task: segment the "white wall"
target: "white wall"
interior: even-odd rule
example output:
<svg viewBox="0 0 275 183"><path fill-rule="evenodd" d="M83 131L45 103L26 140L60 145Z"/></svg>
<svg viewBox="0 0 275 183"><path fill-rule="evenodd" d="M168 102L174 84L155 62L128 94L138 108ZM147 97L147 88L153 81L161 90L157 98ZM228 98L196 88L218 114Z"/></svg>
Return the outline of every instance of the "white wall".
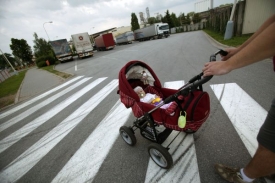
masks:
<svg viewBox="0 0 275 183"><path fill-rule="evenodd" d="M243 30L242 33L243 34L253 33L257 31L257 30L263 23L266 19L275 13L275 0L246 0L246 4L244 16Z"/></svg>

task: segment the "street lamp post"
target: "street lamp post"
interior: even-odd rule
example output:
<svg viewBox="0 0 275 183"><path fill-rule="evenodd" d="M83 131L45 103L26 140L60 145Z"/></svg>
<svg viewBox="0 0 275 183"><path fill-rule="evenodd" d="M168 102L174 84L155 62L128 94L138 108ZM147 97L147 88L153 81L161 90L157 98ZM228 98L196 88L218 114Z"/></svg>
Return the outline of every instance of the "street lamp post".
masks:
<svg viewBox="0 0 275 183"><path fill-rule="evenodd" d="M95 27L92 27L91 30L91 35L92 33L92 32Z"/></svg>
<svg viewBox="0 0 275 183"><path fill-rule="evenodd" d="M48 39L48 42L50 40L46 30L44 26L46 23L52 23L54 22L51 21L43 23L43 27L47 35Z"/></svg>
<svg viewBox="0 0 275 183"><path fill-rule="evenodd" d="M96 27L92 27L91 30L91 34L93 45L95 41L94 42L94 38L92 32L92 30Z"/></svg>

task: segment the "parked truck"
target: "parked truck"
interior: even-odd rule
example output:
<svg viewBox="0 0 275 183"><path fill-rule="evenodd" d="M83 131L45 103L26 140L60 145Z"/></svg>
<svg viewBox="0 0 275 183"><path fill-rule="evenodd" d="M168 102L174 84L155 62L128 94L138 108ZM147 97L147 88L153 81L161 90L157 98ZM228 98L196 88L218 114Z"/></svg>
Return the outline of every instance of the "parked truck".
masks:
<svg viewBox="0 0 275 183"><path fill-rule="evenodd" d="M86 32L84 33L82 33L71 35L73 43L75 47L78 57L81 58L93 56L93 48L92 44L90 40L89 34Z"/></svg>
<svg viewBox="0 0 275 183"><path fill-rule="evenodd" d="M97 48L98 51L113 49L115 46L114 37L113 39L113 34L111 33L106 33L108 34L104 34L99 36L95 38L95 44Z"/></svg>
<svg viewBox="0 0 275 183"><path fill-rule="evenodd" d="M133 40L134 41L135 40L134 35L132 31L128 31L130 32L126 32L120 35L116 36L116 44L118 45L127 44L131 44Z"/></svg>
<svg viewBox="0 0 275 183"><path fill-rule="evenodd" d="M73 56L72 51L66 39L59 39L61 40L50 41L50 44L53 49L55 54L57 58L60 62L64 62L69 60L73 60Z"/></svg>
<svg viewBox="0 0 275 183"><path fill-rule="evenodd" d="M143 41L153 39L159 39L163 37L167 37L166 38L170 35L169 30L169 25L166 23L157 23L150 25L151 26L144 27L140 29L135 30L134 33L135 40L139 41Z"/></svg>

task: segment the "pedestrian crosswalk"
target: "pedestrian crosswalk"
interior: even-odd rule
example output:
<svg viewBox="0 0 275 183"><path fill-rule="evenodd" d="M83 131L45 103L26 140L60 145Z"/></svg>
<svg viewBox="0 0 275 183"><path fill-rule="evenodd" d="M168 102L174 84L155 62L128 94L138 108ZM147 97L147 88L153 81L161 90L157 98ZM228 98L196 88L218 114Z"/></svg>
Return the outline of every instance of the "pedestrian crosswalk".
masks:
<svg viewBox="0 0 275 183"><path fill-rule="evenodd" d="M0 132L4 130L18 122L23 119L32 114L43 107L54 101L60 97L64 95L82 84L91 79L92 78L85 78L70 86L70 87L63 90L53 96L50 97L45 100L37 105L33 107L32 107L25 111L2 124L0 126ZM31 100L31 102L26 102L29 104L30 104L35 101L47 96L47 95L44 94L44 95L36 97L35 99ZM56 89L56 88L48 92L47 93L48 95L57 90ZM17 108L18 110L22 107L25 107L26 103L25 105L22 105ZM59 89L63 88L61 87L56 87ZM16 109L14 110L10 110L15 112L16 110ZM67 85L64 84L63 87ZM5 114L2 115L5 116ZM9 110L8 112L10 112Z"/></svg>
<svg viewBox="0 0 275 183"><path fill-rule="evenodd" d="M83 77L84 76L80 76L76 77L65 83L49 91L45 92L45 93L38 96L26 102L25 103L13 108L14 109L12 109L1 114L0 115L0 119L1 119L11 114L12 114L17 111L35 102L49 95L54 92L59 90L60 89L61 89L66 86L69 85L74 82ZM78 82L77 85L79 84Z"/></svg>
<svg viewBox="0 0 275 183"><path fill-rule="evenodd" d="M70 160L63 168L53 181L54 182L84 182L93 181L93 179L98 172L100 167L107 155L112 146L119 135L118 131L120 127L126 122L131 112L131 109L125 109L124 105L118 100L116 103L106 116L99 124L97 127L82 145L79 149ZM109 130L112 129L112 132Z"/></svg>
<svg viewBox="0 0 275 183"><path fill-rule="evenodd" d="M213 91L220 102L226 113L246 147L249 152L252 157L257 149L257 142L256 138L259 129L263 123L267 115L267 111L262 107L241 88L235 83L229 83L225 84L210 85Z"/></svg>
<svg viewBox="0 0 275 183"><path fill-rule="evenodd" d="M81 105L77 106L70 114L58 122L56 126L50 129L44 134L36 140L19 155L5 161L5 165L1 165L0 176L1 182L14 182L19 181L24 175L32 173L33 169L55 147L60 145L68 135L85 119L91 115L108 96L115 92L118 86L118 80L105 77L101 78L94 78L79 76L53 89L23 103L19 104L8 110L0 113L0 162L4 161L1 155L5 154L7 150L15 151L20 144L21 139L27 137L31 138L34 131L42 125L50 121L57 115L63 112L77 101L81 100ZM57 173L49 180L44 180L41 182L92 182L97 174L101 174L100 169L106 158L114 146L116 141L119 137L119 128L127 123L132 114L132 109L126 109L117 96L116 100L108 101L111 106L106 112L105 116L97 122L96 126L71 157ZM258 130L261 124L252 122L264 121L267 112L244 91L235 83L210 85L210 87L220 103L245 145L251 155L253 155L255 151L257 143L255 138ZM193 134L180 133L171 146L169 151L172 155L174 162L174 167L169 170L165 170L158 167L149 157L145 157L139 161L148 161L147 171L144 171L144 182L148 183L157 182L179 182L198 183L202 182L199 172L199 168L197 164L196 149ZM168 88L180 88L184 83L184 81L173 81L163 84ZM80 98L90 92L96 87L100 89L88 99L84 101ZM51 109L44 111L45 106L52 104L59 98L63 98L61 102L55 104ZM17 124L27 118L28 120L25 125L21 125L16 130ZM164 144L175 136L178 132L173 132L164 143ZM43 114L37 117L33 114L42 110ZM13 127L15 128L9 133L9 129ZM257 116L253 111L257 110ZM65 152L59 152L61 156Z"/></svg>

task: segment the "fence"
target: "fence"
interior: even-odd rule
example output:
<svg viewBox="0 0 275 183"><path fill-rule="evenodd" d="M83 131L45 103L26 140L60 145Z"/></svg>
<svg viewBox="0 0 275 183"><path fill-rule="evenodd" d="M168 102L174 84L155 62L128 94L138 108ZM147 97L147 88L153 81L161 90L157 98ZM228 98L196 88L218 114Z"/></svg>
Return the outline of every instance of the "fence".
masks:
<svg viewBox="0 0 275 183"><path fill-rule="evenodd" d="M1 70L0 73L0 82L2 82L9 78L10 76L11 78L11 75L7 69L3 70Z"/></svg>
<svg viewBox="0 0 275 183"><path fill-rule="evenodd" d="M203 29L205 25L204 25L205 23L203 22L198 23L189 25L184 25L179 27L175 27L170 29L171 33L171 34L179 32L186 32L199 30Z"/></svg>
<svg viewBox="0 0 275 183"><path fill-rule="evenodd" d="M214 9L212 9L206 12L202 12L201 15L203 17L207 19L207 23L206 27L211 29L222 34L224 34L226 29L227 22L229 21L233 7L233 6L230 5L230 6L219 7ZM242 35L243 22L244 18L245 6L246 1L239 1L236 5L236 7L233 18L234 25L234 29L233 34L234 36L239 35L237 36Z"/></svg>
<svg viewBox="0 0 275 183"><path fill-rule="evenodd" d="M203 12L199 13L199 17L203 20L199 23L188 25L183 25L179 27L173 28L171 28L171 33L181 32L185 32L197 30L200 30L206 27L215 31L216 32L223 34L225 33L227 22L229 21L233 7L234 6L231 5L227 6L219 7ZM233 18L234 25L234 29L233 34L234 36L239 35L237 36L242 35L243 22L244 18L245 6L246 1L239 1L236 6L236 7Z"/></svg>

